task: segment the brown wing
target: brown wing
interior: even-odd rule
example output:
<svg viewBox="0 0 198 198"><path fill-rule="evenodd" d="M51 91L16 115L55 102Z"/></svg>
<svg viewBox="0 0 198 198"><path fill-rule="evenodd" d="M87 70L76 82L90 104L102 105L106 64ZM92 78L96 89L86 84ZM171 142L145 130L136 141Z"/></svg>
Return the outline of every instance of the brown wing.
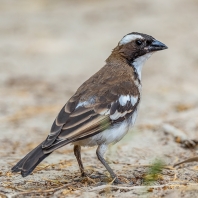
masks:
<svg viewBox="0 0 198 198"><path fill-rule="evenodd" d="M56 118L51 128L50 134L48 136L42 146L42 148L46 148L53 144L57 137L60 133L64 124L66 123L69 118L70 114L75 110L78 100L74 95L63 107Z"/></svg>
<svg viewBox="0 0 198 198"><path fill-rule="evenodd" d="M78 94L74 95L62 109L54 122L52 126L51 132L42 146L42 147L46 153L51 152L56 149L61 147L66 144L73 142L79 139L86 138L96 134L102 131L111 125L117 122L123 121L127 116L133 112L139 102L139 95L135 96L137 100L133 103L129 94L123 96L123 89L126 89L126 87L122 89L121 95L119 94L119 90L114 87L112 89L108 89L104 90L104 94L96 93L92 96L89 95L89 98L83 98L83 93L82 95Z"/></svg>
<svg viewBox="0 0 198 198"><path fill-rule="evenodd" d="M108 111L108 104L104 105L103 106L95 103L90 106L91 105L82 104L82 106L80 106L76 105L76 109L73 110L70 114L64 110L69 104L68 102L62 109L54 122L52 126L51 132L44 143L42 148L47 152L49 152L60 147L64 144L66 144L75 140L75 139L84 137L89 136L92 134L95 134L100 132L107 128L111 123L108 113L106 116L103 112ZM64 119L66 119L64 123L63 122Z"/></svg>

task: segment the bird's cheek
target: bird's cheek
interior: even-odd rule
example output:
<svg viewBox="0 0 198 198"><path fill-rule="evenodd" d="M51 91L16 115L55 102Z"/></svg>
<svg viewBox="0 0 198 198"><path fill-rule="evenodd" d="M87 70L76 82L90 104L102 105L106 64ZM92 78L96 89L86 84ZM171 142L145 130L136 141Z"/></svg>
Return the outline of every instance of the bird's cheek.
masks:
<svg viewBox="0 0 198 198"><path fill-rule="evenodd" d="M128 59L133 56L133 51L132 51L129 49L123 49L125 50L121 49L119 52L122 56Z"/></svg>

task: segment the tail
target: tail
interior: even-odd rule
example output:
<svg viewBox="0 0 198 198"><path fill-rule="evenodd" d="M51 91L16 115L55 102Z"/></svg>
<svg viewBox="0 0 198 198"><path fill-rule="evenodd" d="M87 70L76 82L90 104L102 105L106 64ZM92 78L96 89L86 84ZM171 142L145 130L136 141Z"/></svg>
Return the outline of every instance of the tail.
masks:
<svg viewBox="0 0 198 198"><path fill-rule="evenodd" d="M44 143L42 143L39 145L29 153L22 159L11 169L13 173L14 172L20 172L21 170L21 175L24 177L28 176L42 160L46 158L50 153L44 154L42 147L42 144Z"/></svg>

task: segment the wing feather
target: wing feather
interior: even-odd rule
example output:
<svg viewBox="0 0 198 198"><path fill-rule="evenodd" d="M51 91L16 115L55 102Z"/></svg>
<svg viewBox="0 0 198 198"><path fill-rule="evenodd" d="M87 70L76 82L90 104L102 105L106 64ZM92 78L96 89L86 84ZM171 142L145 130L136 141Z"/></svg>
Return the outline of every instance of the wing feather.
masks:
<svg viewBox="0 0 198 198"><path fill-rule="evenodd" d="M134 112L139 102L139 93L137 90L135 96L128 95L128 91L126 95L118 94L119 90L117 90L118 86L116 85L111 89L105 90L105 94L98 96L97 95L91 96L90 95L91 99L87 98L83 98L83 94L79 94L74 95L62 109L53 124L49 135L46 140L42 146L46 154L66 144L82 139L87 138L96 134L102 131L111 125L115 123L120 122L128 118L130 114ZM121 89L121 93L123 90L129 90L124 87ZM123 84L128 86L128 83Z"/></svg>

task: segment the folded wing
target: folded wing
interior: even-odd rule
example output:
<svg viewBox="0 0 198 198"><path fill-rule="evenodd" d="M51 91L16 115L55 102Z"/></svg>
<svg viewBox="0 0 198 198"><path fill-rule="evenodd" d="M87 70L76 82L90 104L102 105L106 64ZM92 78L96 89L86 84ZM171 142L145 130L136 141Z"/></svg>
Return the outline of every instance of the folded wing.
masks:
<svg viewBox="0 0 198 198"><path fill-rule="evenodd" d="M82 139L87 138L101 132L109 127L109 126L128 118L135 110L139 102L139 94L135 95L125 94L127 95L120 94L114 89L109 89L101 97L97 94L86 99L87 100L82 100L82 98L75 94L62 109L52 125L51 131L49 135L45 141L42 146L44 153L49 153L61 147L66 144Z"/></svg>

